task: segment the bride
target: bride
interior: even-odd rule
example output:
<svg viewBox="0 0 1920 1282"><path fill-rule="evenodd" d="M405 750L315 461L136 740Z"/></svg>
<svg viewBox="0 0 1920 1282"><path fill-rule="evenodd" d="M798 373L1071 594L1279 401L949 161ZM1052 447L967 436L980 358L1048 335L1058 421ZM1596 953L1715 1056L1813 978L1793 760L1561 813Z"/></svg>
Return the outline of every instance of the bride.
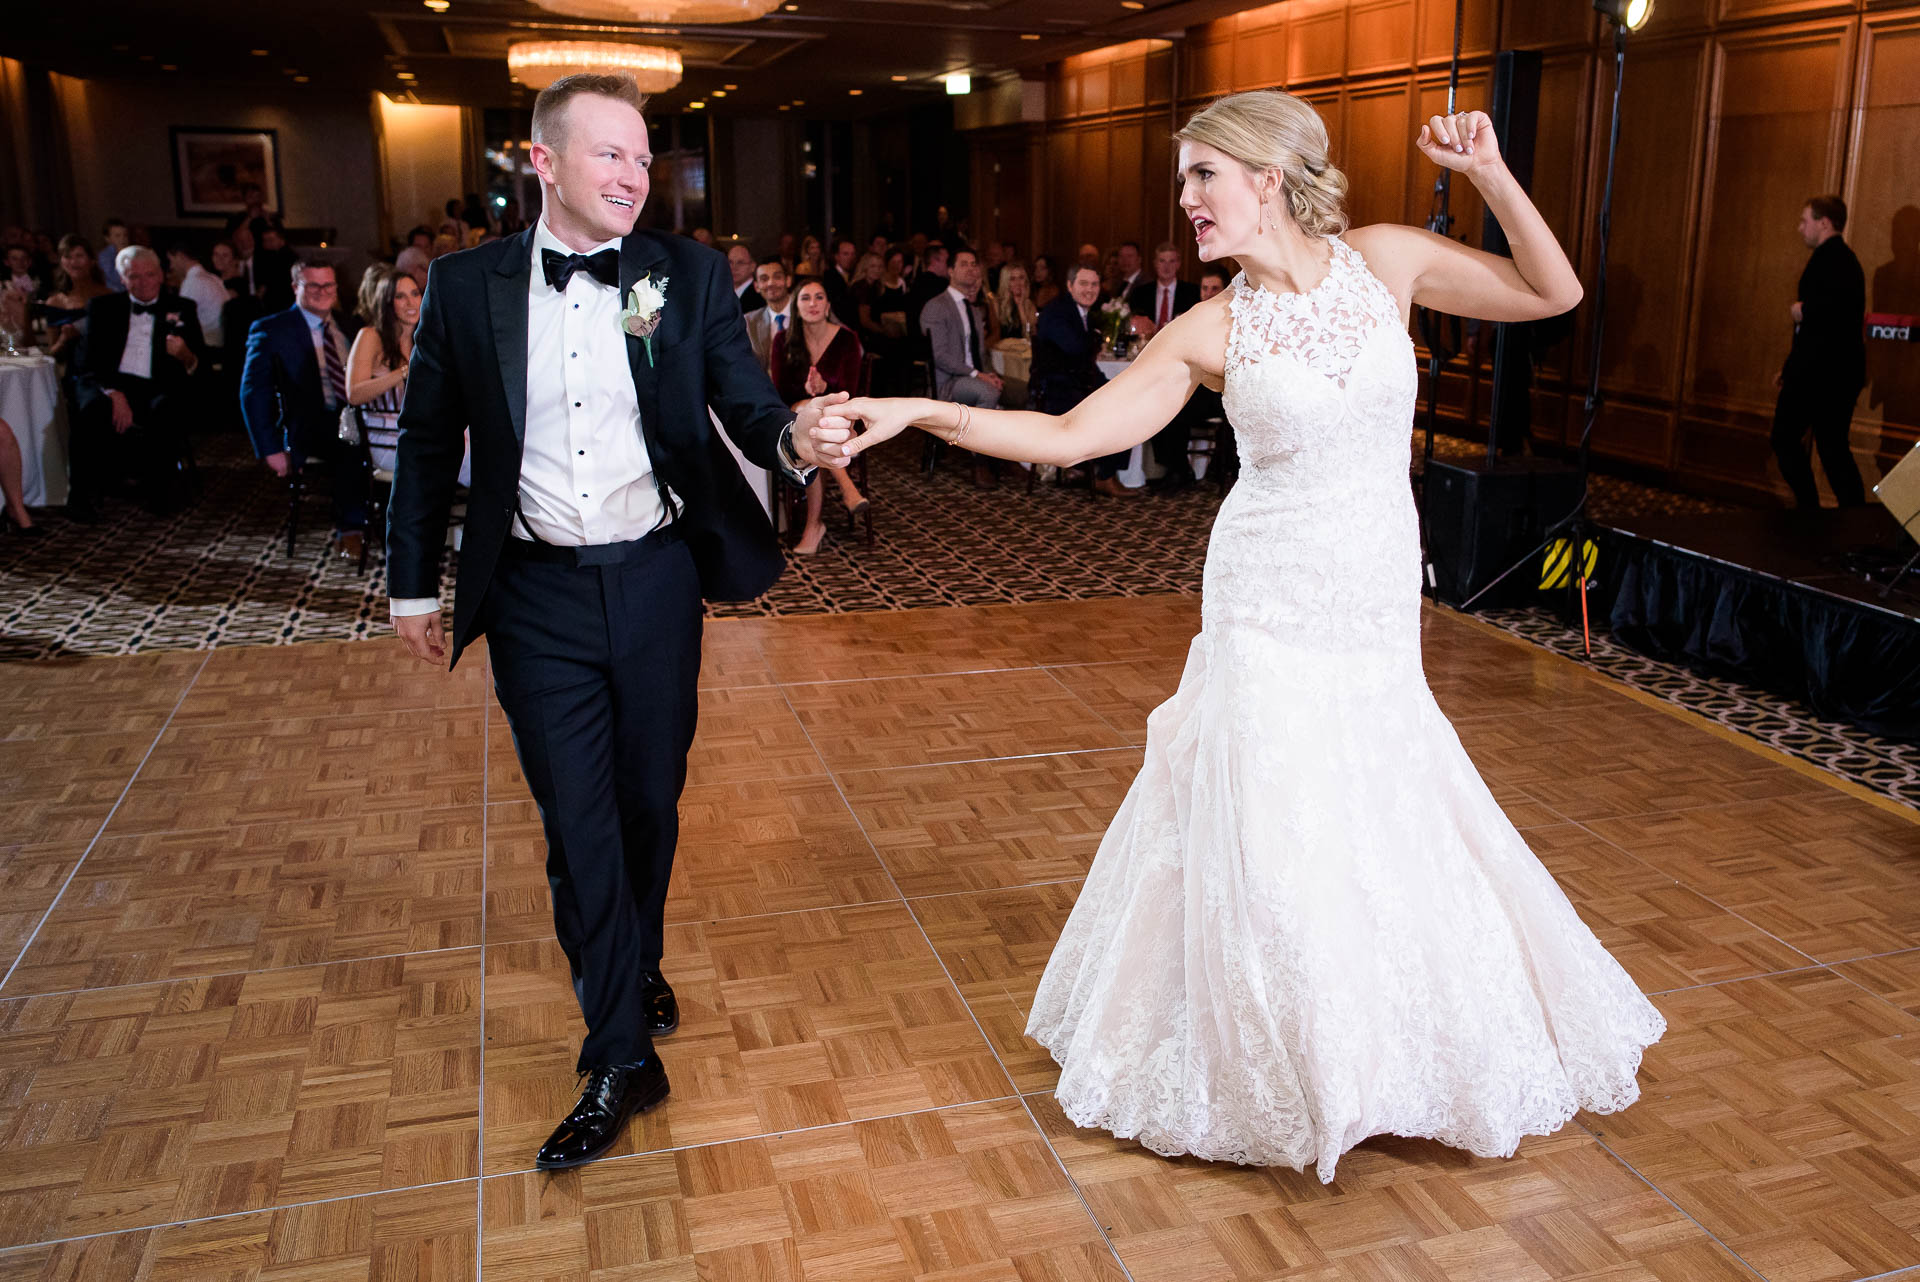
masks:
<svg viewBox="0 0 1920 1282"><path fill-rule="evenodd" d="M1213 528L1204 576L1203 619L1177 692L1151 716L1144 765L1105 837L1041 982L1027 1029L1062 1065L1056 1094L1068 1118L1170 1154L1305 1169L1331 1183L1340 1155L1374 1134L1430 1138L1484 1156L1511 1156L1523 1135L1554 1133L1580 1109L1615 1112L1636 1100L1639 1058L1666 1023L1589 930L1496 804L1425 685L1420 653L1421 556L1407 460L1418 377L1407 325L1411 306L1493 321L1527 321L1566 312L1582 298L1577 273L1503 162L1484 112L1431 118L1416 144L1433 162L1469 176L1508 234L1511 261L1408 226L1345 227L1343 175L1329 163L1326 129L1312 107L1280 91L1230 95L1199 112L1179 134L1179 190L1204 262L1231 256L1243 267L1229 289L1170 323L1124 372L1064 416L973 409L935 401L858 399L827 413L814 437L835 466L914 425L979 454L1066 466L1129 448L1153 435L1200 385L1221 389L1245 465Z"/></svg>

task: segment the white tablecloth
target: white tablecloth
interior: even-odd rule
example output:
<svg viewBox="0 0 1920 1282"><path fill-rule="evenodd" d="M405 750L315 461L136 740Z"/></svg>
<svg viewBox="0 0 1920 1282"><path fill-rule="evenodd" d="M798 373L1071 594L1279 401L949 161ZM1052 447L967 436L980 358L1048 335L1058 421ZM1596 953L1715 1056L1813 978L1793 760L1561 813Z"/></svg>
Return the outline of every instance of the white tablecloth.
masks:
<svg viewBox="0 0 1920 1282"><path fill-rule="evenodd" d="M1127 464L1116 474L1122 484L1132 487L1143 487L1149 478L1162 475L1164 470L1155 465L1146 447L1146 441L1133 446ZM1096 364L1109 381L1128 368L1130 361L1114 359L1099 359Z"/></svg>
<svg viewBox="0 0 1920 1282"><path fill-rule="evenodd" d="M63 505L68 498L67 455L68 428L54 358L47 356L0 357L0 417L12 427L22 452L24 501L29 507Z"/></svg>

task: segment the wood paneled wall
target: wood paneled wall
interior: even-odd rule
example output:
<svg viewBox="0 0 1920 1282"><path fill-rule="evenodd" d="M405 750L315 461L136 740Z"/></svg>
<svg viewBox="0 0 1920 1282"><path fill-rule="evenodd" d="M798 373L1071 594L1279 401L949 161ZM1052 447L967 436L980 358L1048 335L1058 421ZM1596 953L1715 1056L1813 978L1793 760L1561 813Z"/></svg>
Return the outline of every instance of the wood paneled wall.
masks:
<svg viewBox="0 0 1920 1282"><path fill-rule="evenodd" d="M1734 495L1783 494L1767 443L1777 371L1790 341L1789 305L1807 252L1793 229L1805 197L1837 190L1852 210L1847 235L1868 274L1870 310L1920 314L1920 3L1905 0L1660 0L1648 28L1630 38L1615 194L1598 453L1690 489ZM1327 120L1336 162L1349 174L1353 221L1426 221L1435 173L1411 145L1421 120L1443 108L1453 36L1453 0L1283 0L1188 30L1182 39L1134 42L1073 57L1050 68L1047 127L1018 143L1032 170L1018 181L1036 248L1069 255L1080 242L1192 242L1174 207L1170 135L1177 122L1220 93L1281 86L1313 103ZM1592 286L1613 66L1611 34L1581 0L1466 0L1461 103L1485 105L1496 48L1536 48L1544 54L1534 198ZM1920 437L1920 347L1870 344L1870 386L1858 405L1854 442L1870 482ZM1549 358L1536 399L1535 433L1571 442L1578 434L1592 314L1586 305L1573 337ZM1447 373L1441 399L1458 427L1477 428L1476 376L1461 359ZM1454 184L1455 235L1478 245L1482 208L1470 185Z"/></svg>

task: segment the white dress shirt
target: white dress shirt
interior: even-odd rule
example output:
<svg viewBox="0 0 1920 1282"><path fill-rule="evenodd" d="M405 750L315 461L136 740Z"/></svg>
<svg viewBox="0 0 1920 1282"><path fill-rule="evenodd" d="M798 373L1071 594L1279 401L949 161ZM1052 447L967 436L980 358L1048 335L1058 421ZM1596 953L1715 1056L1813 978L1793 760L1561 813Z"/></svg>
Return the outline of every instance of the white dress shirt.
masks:
<svg viewBox="0 0 1920 1282"><path fill-rule="evenodd" d="M661 501L641 427L640 412L620 321L622 302L618 286L601 285L588 271L575 271L563 293L548 285L541 259L542 250L573 253L552 234L543 215L532 238L528 294L526 411L519 494L521 517L509 524L512 536L566 546L600 545L640 539L670 518ZM390 609L394 617L437 612L436 598L393 598ZM619 237L589 248L588 254L621 247Z"/></svg>
<svg viewBox="0 0 1920 1282"><path fill-rule="evenodd" d="M222 309L226 301L227 291L220 278L196 262L189 269L179 289L180 294L195 305L203 338L210 347L223 347Z"/></svg>
<svg viewBox="0 0 1920 1282"><path fill-rule="evenodd" d="M144 379L152 379L154 372L154 348L158 315L130 313L127 337L118 369L121 374ZM158 295L152 300L129 300L149 306L158 302Z"/></svg>
<svg viewBox="0 0 1920 1282"><path fill-rule="evenodd" d="M968 371L977 372L972 360L974 321L970 300L956 288L950 286L946 292L959 311L963 322L963 353L967 359Z"/></svg>
<svg viewBox="0 0 1920 1282"><path fill-rule="evenodd" d="M743 296L747 289L751 288L753 284L752 276L736 285L732 288L736 298Z"/></svg>

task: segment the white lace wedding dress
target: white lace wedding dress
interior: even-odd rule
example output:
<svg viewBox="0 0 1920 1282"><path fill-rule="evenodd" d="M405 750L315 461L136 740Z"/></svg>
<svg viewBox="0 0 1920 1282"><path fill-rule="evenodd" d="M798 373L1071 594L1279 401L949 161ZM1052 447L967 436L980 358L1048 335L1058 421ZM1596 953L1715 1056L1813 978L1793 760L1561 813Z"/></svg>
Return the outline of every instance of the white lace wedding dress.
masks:
<svg viewBox="0 0 1920 1282"><path fill-rule="evenodd" d="M1223 400L1243 454L1243 474L1219 512L1205 568L1203 619L1177 693L1151 715L1144 765L1105 838L1039 987L1028 1029L1062 1065L1057 1097L1068 1117L1167 1154L1305 1169L1330 1182L1341 1154L1377 1133L1430 1138L1484 1156L1510 1156L1523 1135L1555 1133L1580 1109L1613 1112L1635 1101L1641 1051L1664 1033L1664 1019L1599 943L1496 804L1431 695L1421 667L1418 521L1407 475L1417 364L1394 298L1353 249L1334 238L1329 275L1309 293L1277 295L1235 278Z"/></svg>

